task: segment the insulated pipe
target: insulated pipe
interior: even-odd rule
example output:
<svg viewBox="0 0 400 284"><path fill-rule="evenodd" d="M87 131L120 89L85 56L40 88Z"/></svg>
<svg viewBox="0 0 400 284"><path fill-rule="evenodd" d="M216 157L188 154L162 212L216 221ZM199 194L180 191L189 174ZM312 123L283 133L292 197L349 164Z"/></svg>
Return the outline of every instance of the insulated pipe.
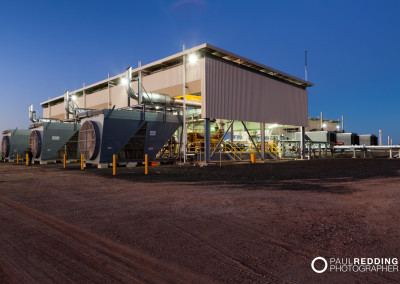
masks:
<svg viewBox="0 0 400 284"><path fill-rule="evenodd" d="M33 105L30 105L29 108L29 120L35 123L36 121L37 123L37 119L36 119L34 114L36 113L33 109Z"/></svg>
<svg viewBox="0 0 400 284"><path fill-rule="evenodd" d="M64 94L64 101L65 115L65 119L69 119L69 114L73 114L73 113L70 109L69 102L70 98L69 95L69 91L67 90Z"/></svg>
<svg viewBox="0 0 400 284"><path fill-rule="evenodd" d="M183 100L171 98L168 95L150 92L143 92L142 95L142 104L166 105L183 105ZM127 69L126 75L126 79L127 81L125 83L126 91L129 97L138 101L139 103L139 96L133 89L130 83L132 80L132 66ZM201 102L187 101L186 100L186 105L192 107L201 107ZM141 87L140 85L139 88Z"/></svg>

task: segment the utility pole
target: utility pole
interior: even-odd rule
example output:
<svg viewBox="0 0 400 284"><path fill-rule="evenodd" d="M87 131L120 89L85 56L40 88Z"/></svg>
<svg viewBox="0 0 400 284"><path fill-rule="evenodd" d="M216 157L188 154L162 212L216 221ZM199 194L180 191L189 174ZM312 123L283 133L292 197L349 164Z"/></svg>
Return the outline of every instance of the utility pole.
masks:
<svg viewBox="0 0 400 284"><path fill-rule="evenodd" d="M379 146L382 146L382 132L383 131L379 130Z"/></svg>
<svg viewBox="0 0 400 284"><path fill-rule="evenodd" d="M182 137L183 137L183 151L184 165L186 162L186 152L187 138L186 119L186 56L187 55L183 54L183 99L183 125L182 129L183 133ZM183 51L185 51L185 45L183 45Z"/></svg>

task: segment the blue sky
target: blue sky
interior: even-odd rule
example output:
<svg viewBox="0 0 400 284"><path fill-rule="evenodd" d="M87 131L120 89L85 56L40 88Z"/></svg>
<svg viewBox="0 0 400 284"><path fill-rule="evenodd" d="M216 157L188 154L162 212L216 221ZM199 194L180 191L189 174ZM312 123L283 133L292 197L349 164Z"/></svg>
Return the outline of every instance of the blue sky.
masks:
<svg viewBox="0 0 400 284"><path fill-rule="evenodd" d="M30 103L41 113L40 102L62 94L66 89L73 90L81 87L83 82L90 84L122 72L130 65L136 66L139 59L145 64L178 52L184 43L188 48L206 42L304 79L304 50L308 49L308 79L316 85L309 89L309 116L318 116L321 111L326 118L337 119L344 114L346 130L361 134L370 133L378 134L378 129L382 129L384 137L391 136L396 144L400 144L400 84L400 1L220 1L216 0L140 1L39 1L2 1L0 9L0 94L1 100L0 129L19 127L27 128L29 124L27 110Z"/></svg>

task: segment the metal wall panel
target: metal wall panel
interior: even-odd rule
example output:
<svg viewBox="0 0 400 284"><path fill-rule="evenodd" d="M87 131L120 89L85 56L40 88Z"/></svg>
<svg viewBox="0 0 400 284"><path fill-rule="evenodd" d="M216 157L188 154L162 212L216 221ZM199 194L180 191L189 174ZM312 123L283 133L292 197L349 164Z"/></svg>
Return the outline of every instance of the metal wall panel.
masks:
<svg viewBox="0 0 400 284"><path fill-rule="evenodd" d="M283 124L285 125L308 126L308 96L306 90L286 83L281 82L242 68L233 65L211 57L207 56L205 63L205 117L212 118Z"/></svg>
<svg viewBox="0 0 400 284"><path fill-rule="evenodd" d="M43 113L42 117L45 118L50 118L50 107L46 106L48 107L44 107L43 109Z"/></svg>
<svg viewBox="0 0 400 284"><path fill-rule="evenodd" d="M166 94L173 97L178 96L182 96L183 82L182 64L156 73L144 76L142 82L145 89L150 92L157 92ZM204 59L199 59L197 63L187 64L186 69L187 94L191 94L201 92L201 84L200 80L204 71ZM107 107L108 99L108 90L107 88L86 95L86 108L98 109L99 108ZM114 104L117 109L123 107L127 106L128 97L124 86L120 85L110 87L110 100L111 108ZM61 102L51 107L51 113L43 109L43 116L49 118L50 114L52 118L64 118L64 103ZM77 99L79 107L83 107L83 96ZM137 83L133 82L132 86L137 93ZM135 100L131 99L131 106L137 103Z"/></svg>
<svg viewBox="0 0 400 284"><path fill-rule="evenodd" d="M93 93L87 94L86 95L86 104L87 108L90 108L95 105L103 104L108 102L108 89L104 89Z"/></svg>
<svg viewBox="0 0 400 284"><path fill-rule="evenodd" d="M110 106L111 108L115 105L117 109L123 107L127 106L128 96L125 89L125 86L121 85L117 85L119 86L110 87ZM108 101L108 97L107 95L107 99ZM107 90L106 90L107 92L109 91Z"/></svg>
<svg viewBox="0 0 400 284"><path fill-rule="evenodd" d="M55 105L51 105L50 108L51 108L50 111L51 118L56 118L60 119L61 116L63 120L65 117L64 113L65 114L64 104L63 102Z"/></svg>
<svg viewBox="0 0 400 284"><path fill-rule="evenodd" d="M147 91L154 91L171 87L182 84L183 78L183 69L181 65L171 68L152 74L143 77L143 84ZM195 63L187 63L186 68L186 82L190 82L200 80L201 78L202 69L204 68L204 59L200 59Z"/></svg>

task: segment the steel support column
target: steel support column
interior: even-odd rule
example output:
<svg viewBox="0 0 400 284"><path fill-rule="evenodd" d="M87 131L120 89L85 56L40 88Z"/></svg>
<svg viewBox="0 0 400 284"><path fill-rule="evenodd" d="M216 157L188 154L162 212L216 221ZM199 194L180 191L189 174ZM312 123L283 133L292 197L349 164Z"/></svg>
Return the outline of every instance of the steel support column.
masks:
<svg viewBox="0 0 400 284"><path fill-rule="evenodd" d="M86 96L85 87L85 83L83 83L83 108L86 108Z"/></svg>
<svg viewBox="0 0 400 284"><path fill-rule="evenodd" d="M182 83L183 88L182 92L183 92L183 137L183 153L184 163L186 163L187 145L187 134L186 115L186 55L184 54L182 60L183 58L182 72L183 70L183 85ZM185 51L185 45L183 45L183 51Z"/></svg>
<svg viewBox="0 0 400 284"><path fill-rule="evenodd" d="M260 132L261 138L261 154L262 160L265 160L265 123L260 123L260 127L261 133Z"/></svg>
<svg viewBox="0 0 400 284"><path fill-rule="evenodd" d="M232 122L232 124L230 134L230 138L229 136L230 140L230 144L233 145L233 142L234 138L233 140L234 136L234 126Z"/></svg>
<svg viewBox="0 0 400 284"><path fill-rule="evenodd" d="M210 120L209 118L205 118L204 121L204 134L205 132L204 139L205 137L204 141L205 145L204 144L205 150L205 163L210 163Z"/></svg>
<svg viewBox="0 0 400 284"><path fill-rule="evenodd" d="M305 127L302 126L301 129L300 147L301 149L300 158L303 159L304 159L305 151Z"/></svg>

